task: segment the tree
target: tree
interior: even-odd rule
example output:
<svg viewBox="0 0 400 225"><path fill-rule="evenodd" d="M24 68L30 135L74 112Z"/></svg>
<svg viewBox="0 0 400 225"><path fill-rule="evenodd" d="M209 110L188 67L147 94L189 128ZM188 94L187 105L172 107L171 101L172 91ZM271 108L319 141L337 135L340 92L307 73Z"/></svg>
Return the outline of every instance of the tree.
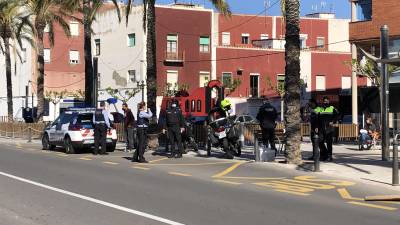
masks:
<svg viewBox="0 0 400 225"><path fill-rule="evenodd" d="M44 91L44 32L47 25L48 29L48 37L51 47L53 47L55 39L54 26L56 24L60 25L66 35L69 37L70 35L69 25L65 22L64 18L70 17L73 9L71 6L71 1L55 0L21 0L24 4L24 8L28 13L33 25L33 32L36 49L37 71L37 120L42 120L44 111L44 104L45 100Z"/></svg>
<svg viewBox="0 0 400 225"><path fill-rule="evenodd" d="M0 48L1 52L5 55L6 73L7 96L8 118L9 122L13 120L13 107L12 78L11 55L11 50L13 50L14 62L16 63L18 57L22 61L21 55L19 54L18 47L22 48L22 40L27 40L31 43L31 39L25 34L29 33L30 24L26 15L21 12L20 7L21 5L19 0L0 0L0 38L4 45L4 49L0 42Z"/></svg>
<svg viewBox="0 0 400 225"><path fill-rule="evenodd" d="M156 34L155 27L156 21L155 6L156 0L143 0L144 13L143 16L143 27L147 36L146 60L147 62L147 99L149 108L154 112L156 112L157 83L157 76L156 53ZM230 15L231 13L229 6L225 0L209 0L214 6L220 12L225 15ZM131 9L134 0L127 0L126 17L126 23L128 23L128 19ZM153 115L156 116L156 113Z"/></svg>
<svg viewBox="0 0 400 225"><path fill-rule="evenodd" d="M286 63L285 72L285 88L286 92L284 97L285 109L286 140L287 144L286 146L287 152L286 158L288 163L299 164L302 162L300 144L301 144L300 123L300 100L301 92L300 69L300 39L299 35L300 29L300 16L299 18L300 10L300 4L299 0L282 0L282 10L286 26L286 31L285 38L286 42L285 47L285 59Z"/></svg>

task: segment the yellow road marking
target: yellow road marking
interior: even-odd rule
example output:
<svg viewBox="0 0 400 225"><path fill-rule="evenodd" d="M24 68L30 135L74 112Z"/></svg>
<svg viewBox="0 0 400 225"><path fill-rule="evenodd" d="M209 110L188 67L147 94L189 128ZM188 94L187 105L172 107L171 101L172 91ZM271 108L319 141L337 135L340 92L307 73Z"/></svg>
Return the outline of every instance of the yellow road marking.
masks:
<svg viewBox="0 0 400 225"><path fill-rule="evenodd" d="M381 203L392 204L399 204L400 206L400 202L388 201L380 201Z"/></svg>
<svg viewBox="0 0 400 225"><path fill-rule="evenodd" d="M298 186L296 186L290 183L282 181L268 181L270 182L266 182L252 183L259 186L269 187L277 191L291 193L302 193L304 194L315 191L313 188Z"/></svg>
<svg viewBox="0 0 400 225"><path fill-rule="evenodd" d="M66 157L68 157L68 155L63 153L58 153L57 156Z"/></svg>
<svg viewBox="0 0 400 225"><path fill-rule="evenodd" d="M232 165L232 166L221 172L211 177L216 178L222 177L230 173L236 169L236 168L245 163L247 162L238 162Z"/></svg>
<svg viewBox="0 0 400 225"><path fill-rule="evenodd" d="M169 172L170 175L181 176L185 177L189 177L193 175L183 173L173 172Z"/></svg>
<svg viewBox="0 0 400 225"><path fill-rule="evenodd" d="M284 177L277 177L273 178L261 177L237 177L225 176L222 178L227 179L232 179L247 180L278 180L286 178Z"/></svg>
<svg viewBox="0 0 400 225"><path fill-rule="evenodd" d="M113 165L117 165L120 163L118 163L107 161L102 162L105 164Z"/></svg>
<svg viewBox="0 0 400 225"><path fill-rule="evenodd" d="M79 158L80 160L91 161L93 159L90 158L83 157Z"/></svg>
<svg viewBox="0 0 400 225"><path fill-rule="evenodd" d="M298 176L293 179L298 180L304 181L317 182L321 182L328 183L332 185L339 186L352 186L356 184L353 182L341 180L332 180L318 179L317 180L315 176Z"/></svg>
<svg viewBox="0 0 400 225"><path fill-rule="evenodd" d="M360 202L350 201L351 202L347 202L350 204L362 206L373 208L374 208L380 209L387 210L393 211L398 209L396 208L390 207L378 205L367 203Z"/></svg>
<svg viewBox="0 0 400 225"><path fill-rule="evenodd" d="M161 161L168 159L167 157L164 157L162 158L149 161L149 163L153 163Z"/></svg>
<svg viewBox="0 0 400 225"><path fill-rule="evenodd" d="M339 188L341 189L337 189L337 191L343 199L352 200L364 200L361 198L356 198L352 197L348 191L344 188Z"/></svg>
<svg viewBox="0 0 400 225"><path fill-rule="evenodd" d="M15 144L19 147L23 146L18 142Z"/></svg>
<svg viewBox="0 0 400 225"><path fill-rule="evenodd" d="M292 191L279 189L277 189L274 191L280 192L292 194L300 196L309 196L310 194L299 192Z"/></svg>
<svg viewBox="0 0 400 225"><path fill-rule="evenodd" d="M237 185L241 185L242 183L228 181L222 180L214 180L214 182L222 183L226 184Z"/></svg>
<svg viewBox="0 0 400 225"><path fill-rule="evenodd" d="M135 169L146 170L150 170L150 168L143 167L137 166L136 166L131 167Z"/></svg>
<svg viewBox="0 0 400 225"><path fill-rule="evenodd" d="M170 163L172 164L146 164L149 166L202 166L211 165L228 164L232 164L232 162L217 162L213 163L188 163L176 164Z"/></svg>

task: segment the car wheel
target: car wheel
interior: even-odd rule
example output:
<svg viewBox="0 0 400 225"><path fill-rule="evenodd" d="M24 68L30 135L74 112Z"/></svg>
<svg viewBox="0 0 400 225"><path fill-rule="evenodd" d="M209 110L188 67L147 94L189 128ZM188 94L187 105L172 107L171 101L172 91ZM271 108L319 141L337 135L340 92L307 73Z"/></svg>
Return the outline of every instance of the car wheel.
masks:
<svg viewBox="0 0 400 225"><path fill-rule="evenodd" d="M68 154L75 154L76 152L76 150L72 143L71 139L69 138L71 137L66 137L64 140L65 153Z"/></svg>
<svg viewBox="0 0 400 225"><path fill-rule="evenodd" d="M46 132L42 138L42 149L45 150L54 150L56 146L51 144L50 143L48 134Z"/></svg>

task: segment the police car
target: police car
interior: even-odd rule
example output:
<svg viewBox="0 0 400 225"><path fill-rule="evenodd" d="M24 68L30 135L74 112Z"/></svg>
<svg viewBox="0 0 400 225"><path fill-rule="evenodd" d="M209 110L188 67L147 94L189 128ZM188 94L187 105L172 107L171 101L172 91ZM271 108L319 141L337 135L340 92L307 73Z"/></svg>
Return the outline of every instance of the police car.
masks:
<svg viewBox="0 0 400 225"><path fill-rule="evenodd" d="M56 146L60 146L64 147L67 154L72 154L77 153L80 149L91 148L94 144L94 128L92 120L96 108L78 108L76 109L68 109L64 112L53 122L46 127L42 139L42 144L43 150L53 150ZM107 133L107 151L111 152L115 150L117 139L117 134L115 129L110 129Z"/></svg>

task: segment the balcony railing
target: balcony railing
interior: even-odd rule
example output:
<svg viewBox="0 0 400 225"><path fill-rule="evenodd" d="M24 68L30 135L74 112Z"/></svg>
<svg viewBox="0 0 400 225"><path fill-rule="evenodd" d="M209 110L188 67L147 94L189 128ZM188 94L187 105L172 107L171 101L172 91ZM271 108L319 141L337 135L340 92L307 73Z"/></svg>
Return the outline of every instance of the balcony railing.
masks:
<svg viewBox="0 0 400 225"><path fill-rule="evenodd" d="M178 52L167 52L166 50L165 55L165 62L169 62L182 63L185 61L185 53L184 51L180 53Z"/></svg>

